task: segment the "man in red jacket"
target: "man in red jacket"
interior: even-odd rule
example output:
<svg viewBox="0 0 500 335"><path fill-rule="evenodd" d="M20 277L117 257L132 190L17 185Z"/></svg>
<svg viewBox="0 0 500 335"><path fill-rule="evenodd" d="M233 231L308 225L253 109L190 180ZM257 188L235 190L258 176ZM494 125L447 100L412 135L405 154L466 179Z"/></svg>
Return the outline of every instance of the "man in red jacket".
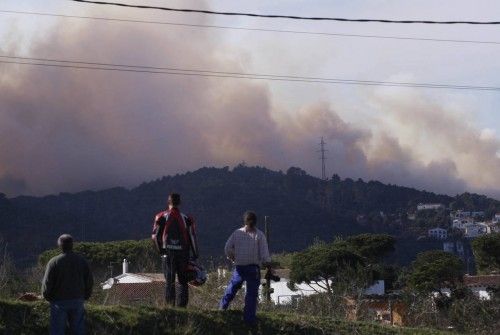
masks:
<svg viewBox="0 0 500 335"><path fill-rule="evenodd" d="M181 202L180 195L176 193L171 193L168 198L168 209L157 214L154 220L153 227L152 238L162 258L162 265L166 281L166 294L165 296L167 304L176 306L176 298L175 277L177 276L180 288L177 299L177 306L182 307L186 307L189 295L187 269L190 258L193 259L198 259L198 249L195 230L195 225L192 218L180 212L179 207Z"/></svg>

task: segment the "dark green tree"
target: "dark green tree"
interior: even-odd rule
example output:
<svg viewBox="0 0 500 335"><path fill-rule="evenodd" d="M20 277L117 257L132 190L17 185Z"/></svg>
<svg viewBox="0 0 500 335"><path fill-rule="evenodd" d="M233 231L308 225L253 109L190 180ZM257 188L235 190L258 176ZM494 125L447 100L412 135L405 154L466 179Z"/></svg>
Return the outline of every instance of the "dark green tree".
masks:
<svg viewBox="0 0 500 335"><path fill-rule="evenodd" d="M412 264L411 272L408 277L408 286L418 292L425 293L438 292L442 295L441 288L448 288L452 291L458 287L463 280L463 262L456 256L450 253L438 250L431 250L419 254L416 259Z"/></svg>
<svg viewBox="0 0 500 335"><path fill-rule="evenodd" d="M347 244L351 247L353 251L357 253L366 259L370 263L374 263L379 261L394 250L395 238L389 235L385 234L361 234L359 235L351 236L346 239Z"/></svg>
<svg viewBox="0 0 500 335"><path fill-rule="evenodd" d="M362 257L346 248L339 246L334 243L317 242L305 250L294 255L291 265L291 269L290 278L292 283L301 283L314 284L323 289L331 296L334 291L334 287L339 281L352 280L356 278L358 272L363 269L365 264Z"/></svg>
<svg viewBox="0 0 500 335"><path fill-rule="evenodd" d="M477 268L479 272L483 274L495 272L500 272L500 233L495 233L481 236L477 238L472 241L472 246Z"/></svg>

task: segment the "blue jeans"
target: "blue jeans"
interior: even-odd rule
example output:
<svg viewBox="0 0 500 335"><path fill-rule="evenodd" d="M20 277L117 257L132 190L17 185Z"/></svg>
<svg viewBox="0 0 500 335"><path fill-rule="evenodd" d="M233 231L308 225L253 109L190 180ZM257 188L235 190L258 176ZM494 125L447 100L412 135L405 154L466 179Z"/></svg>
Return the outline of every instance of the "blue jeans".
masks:
<svg viewBox="0 0 500 335"><path fill-rule="evenodd" d="M256 265L245 265L243 266L236 266L232 274L232 277L229 284L226 289L220 303L220 309L226 310L238 291L242 286L243 282L246 282L246 289L244 313L244 320L246 323L253 324L256 322L256 314L261 274L260 276L260 267Z"/></svg>
<svg viewBox="0 0 500 335"><path fill-rule="evenodd" d="M68 322L72 334L77 335L85 335L85 324L84 317L85 313L84 308L84 299L76 299L74 300L68 300L52 301L50 304L50 335L64 335Z"/></svg>

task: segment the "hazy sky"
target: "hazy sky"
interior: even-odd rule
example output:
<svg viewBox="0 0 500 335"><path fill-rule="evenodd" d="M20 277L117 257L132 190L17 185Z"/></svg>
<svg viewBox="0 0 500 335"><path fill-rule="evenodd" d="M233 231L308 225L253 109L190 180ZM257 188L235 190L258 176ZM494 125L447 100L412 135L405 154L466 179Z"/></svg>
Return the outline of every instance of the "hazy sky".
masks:
<svg viewBox="0 0 500 335"><path fill-rule="evenodd" d="M500 92L270 82L255 80L205 78L36 67L0 63L0 191L12 196L23 194L44 194L119 186L133 186L143 181L208 165L234 165L242 161L275 169L299 166L316 176L321 170L317 149L320 136L325 136L328 152L327 174L337 173L344 177L371 179L452 194L469 190L500 198ZM323 36L111 22L0 13L0 54L33 57L211 70L367 80L487 86L500 86L500 44L476 44ZM187 23L354 34L389 35L427 38L500 41L500 26L438 25L400 25L297 21L199 15L88 5L62 0L0 0L0 9ZM458 20L499 20L500 5L499 1L381 1L325 1L211 1L119 0L123 2L229 11L366 18Z"/></svg>

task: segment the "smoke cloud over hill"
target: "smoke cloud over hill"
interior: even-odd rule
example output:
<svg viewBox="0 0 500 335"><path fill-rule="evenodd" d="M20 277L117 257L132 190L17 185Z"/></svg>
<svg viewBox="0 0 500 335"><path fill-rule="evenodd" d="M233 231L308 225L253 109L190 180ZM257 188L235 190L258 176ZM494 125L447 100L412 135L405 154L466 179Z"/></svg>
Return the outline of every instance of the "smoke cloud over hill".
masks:
<svg viewBox="0 0 500 335"><path fill-rule="evenodd" d="M487 193L498 198L500 194L500 141L492 131L475 128L462 112L437 101L428 101L425 96L410 89L375 89L369 99L373 108L384 112L370 124L353 124L343 119L336 106L321 101L295 110L283 110L266 82L237 79L204 78L55 68L0 64L0 191L12 196L23 194L42 194L117 186L132 186L145 180L209 165L233 165L243 161L272 168L285 169L293 165L302 167L312 174L319 174L319 163L315 149L321 135L328 142L328 170L344 177L371 179L452 194L468 190ZM170 33L148 25L128 27L112 24L97 27L91 22L79 22L64 29L57 23L47 35L31 43L28 55L40 57L234 71L248 71L246 57L237 50L228 50L215 38L206 38L204 31L187 35L181 29ZM12 42L0 47L2 54L20 54L22 47L13 35Z"/></svg>

